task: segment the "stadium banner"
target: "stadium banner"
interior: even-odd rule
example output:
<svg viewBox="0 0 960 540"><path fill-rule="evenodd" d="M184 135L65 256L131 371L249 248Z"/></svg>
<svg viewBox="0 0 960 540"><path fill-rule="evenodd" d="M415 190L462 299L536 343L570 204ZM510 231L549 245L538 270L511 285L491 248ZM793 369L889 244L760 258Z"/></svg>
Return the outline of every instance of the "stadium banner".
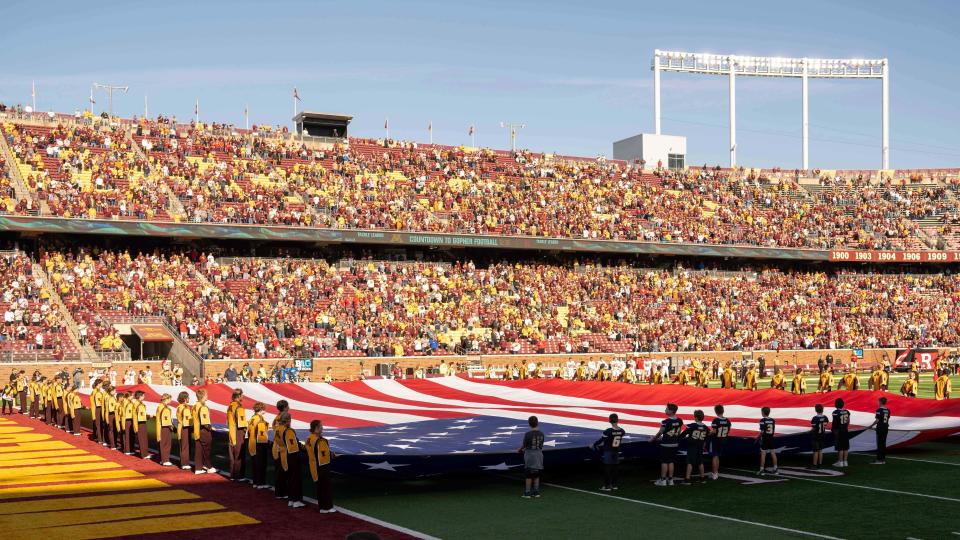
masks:
<svg viewBox="0 0 960 540"><path fill-rule="evenodd" d="M372 230L318 228L294 226L232 224L95 219L0 215L0 231L18 231L36 233L88 234L123 236L141 236L281 241L342 244L405 245L458 248L474 248L676 255L704 257L767 258L797 260L824 261L829 259L829 252L824 250L733 245L719 245L664 243L642 241L511 236Z"/></svg>
<svg viewBox="0 0 960 540"><path fill-rule="evenodd" d="M333 450L342 457L334 462L335 471L347 474L385 474L393 476L420 476L455 471L507 471L522 466L522 458L517 452L531 414L538 416L544 436L545 458L549 466L580 463L598 457L591 447L606 427L609 413L618 412L621 426L628 432L620 449L625 458L656 459L660 448L650 440L659 428L666 402L679 404L679 417L689 422L697 408L707 412L710 420L714 404L723 403L733 424L725 451L726 455L755 456L757 426L763 405L771 407L777 423L776 447L783 453L810 451L809 430L815 404L843 397L850 412L854 450L871 450L876 440L872 432L864 431L873 421L879 392L861 390L799 395L773 389L746 391L674 385L639 385L611 382L580 382L552 379L533 379L513 381L473 380L458 376L421 379L398 380L382 378L333 383L245 383L205 385L215 431L221 438L226 428L226 413L234 388L243 389L243 404L249 411L257 401L267 405L265 418L271 422L277 412L273 405L283 399L289 403L293 428L305 439L311 420L320 419ZM891 412L889 446L906 446L960 432L960 400L910 399L886 392ZM154 411L161 394L176 395L185 389L194 403L196 387L141 385L119 387L120 391L144 390L148 411Z"/></svg>
<svg viewBox="0 0 960 540"><path fill-rule="evenodd" d="M960 251L876 251L854 250L830 250L828 260L836 262L910 262L933 263L945 263L960 262Z"/></svg>
<svg viewBox="0 0 960 540"><path fill-rule="evenodd" d="M909 349L898 349L896 352L895 362L893 367L897 367L904 363L911 363L918 362L921 370L928 371L933 370L937 365L937 361L940 353L938 349L924 348L911 348Z"/></svg>

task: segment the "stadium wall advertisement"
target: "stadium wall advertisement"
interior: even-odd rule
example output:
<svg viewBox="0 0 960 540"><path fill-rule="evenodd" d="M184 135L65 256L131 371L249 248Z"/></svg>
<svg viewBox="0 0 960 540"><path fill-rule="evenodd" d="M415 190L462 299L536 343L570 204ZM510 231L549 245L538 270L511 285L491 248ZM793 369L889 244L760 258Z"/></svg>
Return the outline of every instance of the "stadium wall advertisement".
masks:
<svg viewBox="0 0 960 540"><path fill-rule="evenodd" d="M960 251L873 251L851 250L830 250L829 255L829 260L835 262L876 262L883 263L887 262L928 263L949 263L960 262Z"/></svg>
<svg viewBox="0 0 960 540"><path fill-rule="evenodd" d="M826 250L751 246L666 243L622 240L582 239L520 236L500 236L402 231L315 228L272 225L194 223L124 220L111 220L3 215L0 219L0 230L33 233L82 234L247 240L286 241L324 243L398 245L459 248L477 248L590 252L709 257L757 258L811 261L902 263L909 262L951 263L960 261L960 251L888 251Z"/></svg>

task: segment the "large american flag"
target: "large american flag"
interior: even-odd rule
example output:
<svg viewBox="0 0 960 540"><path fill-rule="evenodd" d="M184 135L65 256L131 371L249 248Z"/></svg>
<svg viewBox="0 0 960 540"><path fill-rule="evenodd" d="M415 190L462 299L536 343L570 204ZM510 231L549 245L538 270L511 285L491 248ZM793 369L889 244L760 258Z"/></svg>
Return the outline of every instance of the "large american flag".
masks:
<svg viewBox="0 0 960 540"><path fill-rule="evenodd" d="M511 381L493 381L456 376L413 380L374 379L354 382L281 384L240 383L208 385L208 405L217 428L225 430L227 408L233 388L242 388L248 416L257 401L267 405L266 419L273 421L279 399L289 402L293 428L305 439L311 419L321 419L333 451L343 457L334 464L340 472L419 475L461 470L507 470L519 466L521 459L517 452L530 415L537 415L544 435L548 464L573 463L593 458L591 447L606 426L609 414L616 411L627 434L621 451L629 457L656 456L656 447L648 441L658 431L666 402L678 403L680 417L689 423L696 408L704 410L709 425L715 404L723 404L733 425L727 453L752 453L761 407L770 406L777 421L779 445L783 451L802 451L808 448L810 421L815 403L823 403L828 415L837 397L843 397L851 414L851 427L858 433L873 422L878 396L887 395L892 416L889 445L903 446L960 432L960 400L932 401L866 391L845 391L799 396L772 389L756 391L708 389L674 385L634 385L606 382L578 382L550 379ZM121 387L121 390L144 390L151 415L162 394L188 391L191 403L195 402L194 388L153 385ZM854 449L872 449L873 435L868 432L854 438Z"/></svg>

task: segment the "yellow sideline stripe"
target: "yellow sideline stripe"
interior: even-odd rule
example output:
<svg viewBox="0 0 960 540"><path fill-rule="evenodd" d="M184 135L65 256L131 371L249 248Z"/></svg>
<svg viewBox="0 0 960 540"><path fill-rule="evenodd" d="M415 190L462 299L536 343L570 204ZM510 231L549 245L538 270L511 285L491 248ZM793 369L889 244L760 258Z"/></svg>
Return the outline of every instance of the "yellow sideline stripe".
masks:
<svg viewBox="0 0 960 540"><path fill-rule="evenodd" d="M110 479L123 478L142 477L143 474L130 470L108 470L104 471L80 472L60 474L52 474L23 477L17 477L7 480L0 479L0 486L9 486L25 484L57 483L87 480Z"/></svg>
<svg viewBox="0 0 960 540"><path fill-rule="evenodd" d="M139 535L231 526L257 524L261 522L237 512L228 511L176 517L161 517L69 526L64 526L46 529L37 529L25 531L13 530L9 538L14 539L35 540L41 533L44 540L88 540L121 536Z"/></svg>
<svg viewBox="0 0 960 540"><path fill-rule="evenodd" d="M2 472L4 467L57 464L77 463L107 461L102 457L94 455L75 455L73 456L67 456L36 458L28 458L16 460L10 460L0 461L0 472Z"/></svg>
<svg viewBox="0 0 960 540"><path fill-rule="evenodd" d="M99 525L112 521L126 520L158 516L182 515L223 509L222 504L206 501L197 502L117 507L110 508L109 511L98 512L87 509L53 511L31 514L27 520L21 515L0 516L0 526L7 530L12 527L19 530L28 529L46 529L56 527L93 523Z"/></svg>
<svg viewBox="0 0 960 540"><path fill-rule="evenodd" d="M32 466L0 468L0 481L28 477L43 475L57 475L65 473L83 472L107 469L121 468L120 464L112 462L102 462L104 463L56 465Z"/></svg>
<svg viewBox="0 0 960 540"><path fill-rule="evenodd" d="M39 442L26 442L9 445L4 445L0 441L0 455L7 453L13 453L25 451L44 450L77 449L64 441L54 440Z"/></svg>
<svg viewBox="0 0 960 540"><path fill-rule="evenodd" d="M0 426L0 434L6 434L21 433L33 431L33 428L16 424L4 424Z"/></svg>
<svg viewBox="0 0 960 540"><path fill-rule="evenodd" d="M6 445L12 443L22 443L44 441L52 441L52 437L50 435L39 433L10 433L4 434L0 433L0 445Z"/></svg>
<svg viewBox="0 0 960 540"><path fill-rule="evenodd" d="M165 489L165 490L130 493L62 498L62 497L42 499L37 500L0 503L0 515L17 514L63 510L73 510L126 505L130 505L192 499L199 499L200 496L183 490L175 489ZM25 520L32 519L36 516L27 516L17 515L18 519ZM104 511L108 517L112 514L112 509Z"/></svg>
<svg viewBox="0 0 960 540"><path fill-rule="evenodd" d="M87 455L87 452L78 448L67 450L57 450L26 452L19 452L4 454L0 454L0 466L4 466L1 464L6 461L13 461L23 459L28 459L48 457L52 457L78 455Z"/></svg>
<svg viewBox="0 0 960 540"><path fill-rule="evenodd" d="M63 484L40 486L28 486L0 489L0 500L5 500L44 496L55 496L90 493L162 488L170 487L165 482L149 478L141 479L115 480L95 482L76 482L68 484Z"/></svg>

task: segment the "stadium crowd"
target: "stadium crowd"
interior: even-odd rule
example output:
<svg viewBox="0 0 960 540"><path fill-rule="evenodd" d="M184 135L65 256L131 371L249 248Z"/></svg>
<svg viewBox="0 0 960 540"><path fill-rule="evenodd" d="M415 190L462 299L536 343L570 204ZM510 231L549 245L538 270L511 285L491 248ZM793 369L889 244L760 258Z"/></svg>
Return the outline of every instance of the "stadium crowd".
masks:
<svg viewBox="0 0 960 540"><path fill-rule="evenodd" d="M173 119L160 117L124 123L97 122L75 125L38 126L6 121L3 132L23 170L25 183L51 214L69 217L111 217L150 220L177 218L200 222L260 224L631 240L682 243L737 244L807 248L928 249L916 219L947 219L956 213L956 200L941 178L914 176L874 184L856 175L822 175L820 187L810 193L796 182L796 174L699 167L673 172L659 166L646 170L617 161L560 159L524 151L508 152L379 140L352 139L325 149L311 148L275 132L238 130L222 124L179 124Z"/></svg>
<svg viewBox="0 0 960 540"><path fill-rule="evenodd" d="M490 264L359 260L328 261L317 259L217 259L208 254L158 253L131 255L126 252L81 249L43 252L39 260L73 317L87 327L92 342L104 351L122 346L110 323L125 316L163 317L206 358L263 358L297 356L391 356L451 353L532 353L798 349L889 346L944 346L960 344L957 328L948 322L960 317L960 277L949 275L830 273L773 269L733 272L697 271L681 268L651 269L572 262L568 264L494 262Z"/></svg>

